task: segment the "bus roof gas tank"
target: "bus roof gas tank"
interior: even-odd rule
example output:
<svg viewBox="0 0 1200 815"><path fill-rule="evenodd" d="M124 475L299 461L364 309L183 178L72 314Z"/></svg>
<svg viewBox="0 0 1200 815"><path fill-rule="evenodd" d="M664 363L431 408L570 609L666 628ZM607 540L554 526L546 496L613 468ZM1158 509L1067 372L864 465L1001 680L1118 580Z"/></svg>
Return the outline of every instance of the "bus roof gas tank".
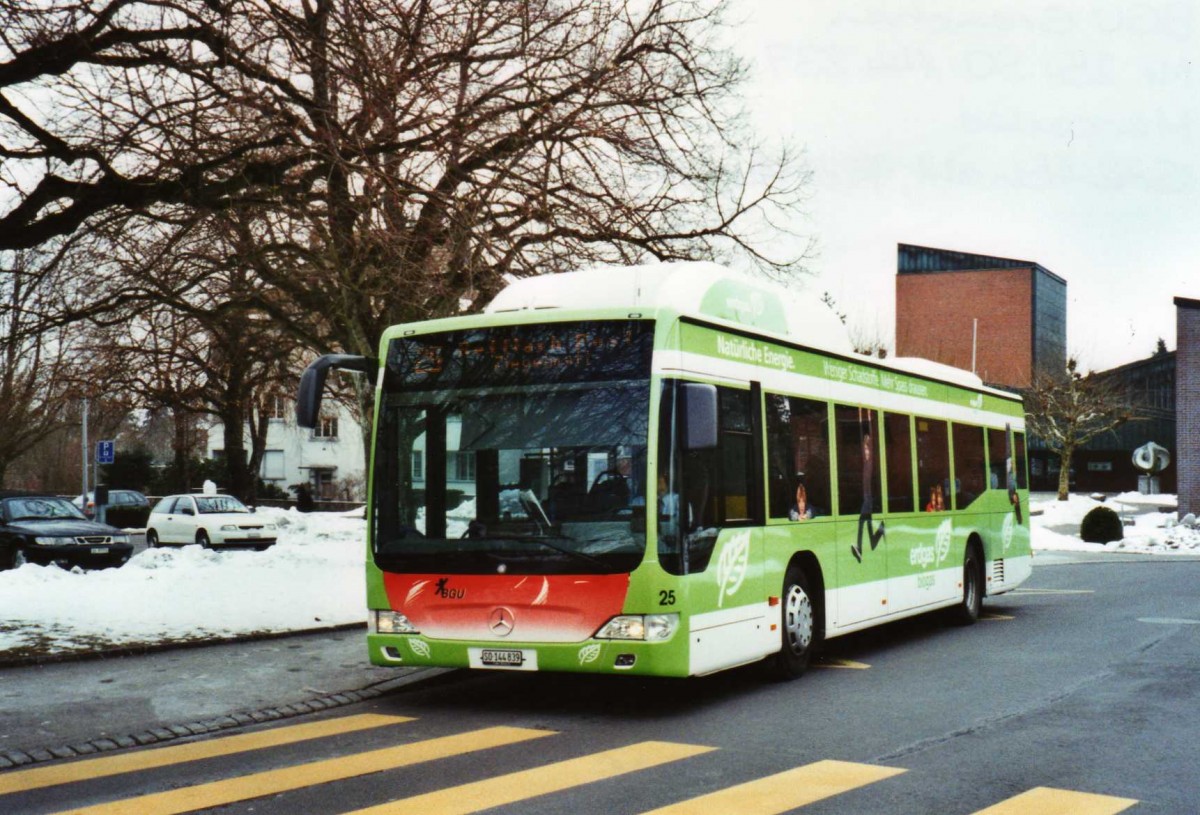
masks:
<svg viewBox="0 0 1200 815"><path fill-rule="evenodd" d="M831 309L811 292L798 292L769 281L752 278L709 262L679 262L637 266L593 268L581 271L532 277L512 281L485 309L485 314L530 310L590 310L602 308L624 308L649 314L661 309L774 336L822 350L848 354L854 351L845 326Z"/></svg>

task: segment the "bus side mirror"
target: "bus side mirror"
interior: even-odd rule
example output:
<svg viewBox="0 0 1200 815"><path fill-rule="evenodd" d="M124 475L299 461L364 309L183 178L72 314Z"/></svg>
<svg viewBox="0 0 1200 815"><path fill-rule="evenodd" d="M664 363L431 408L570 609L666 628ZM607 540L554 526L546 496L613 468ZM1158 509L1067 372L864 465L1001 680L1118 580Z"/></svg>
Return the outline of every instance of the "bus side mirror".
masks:
<svg viewBox="0 0 1200 815"><path fill-rule="evenodd" d="M320 357L309 365L301 377L297 399L296 410L297 424L301 427L311 429L315 428L319 420L322 397L328 371L335 368L363 372L373 377L377 367L376 360L364 356L328 354Z"/></svg>
<svg viewBox="0 0 1200 815"><path fill-rule="evenodd" d="M684 423L683 442L684 449L689 452L715 449L718 443L717 402L717 391L714 385L696 383L683 383L680 390L681 414Z"/></svg>

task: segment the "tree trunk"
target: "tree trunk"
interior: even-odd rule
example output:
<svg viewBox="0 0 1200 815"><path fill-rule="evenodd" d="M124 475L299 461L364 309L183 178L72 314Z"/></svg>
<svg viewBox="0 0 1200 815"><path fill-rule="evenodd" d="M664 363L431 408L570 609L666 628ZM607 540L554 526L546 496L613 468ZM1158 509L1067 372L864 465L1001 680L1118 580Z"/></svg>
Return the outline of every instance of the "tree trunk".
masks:
<svg viewBox="0 0 1200 815"><path fill-rule="evenodd" d="M1072 455L1070 451L1064 450L1060 454L1060 467L1057 500L1062 501L1067 501L1069 496L1069 479Z"/></svg>
<svg viewBox="0 0 1200 815"><path fill-rule="evenodd" d="M244 442L245 430L245 418L236 406L230 405L222 412L224 451L227 477L229 481L227 488L228 492L243 501L250 499L247 459Z"/></svg>

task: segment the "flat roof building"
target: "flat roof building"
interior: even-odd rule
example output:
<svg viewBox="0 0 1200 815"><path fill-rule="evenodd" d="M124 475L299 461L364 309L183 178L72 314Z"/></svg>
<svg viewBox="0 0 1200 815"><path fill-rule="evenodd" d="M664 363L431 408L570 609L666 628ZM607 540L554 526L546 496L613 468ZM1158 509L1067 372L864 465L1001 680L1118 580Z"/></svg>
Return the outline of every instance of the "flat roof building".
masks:
<svg viewBox="0 0 1200 815"><path fill-rule="evenodd" d="M904 244L898 244L896 285L896 355L923 357L977 373L988 384L1013 389L1028 387L1036 370L1064 371L1066 363L1066 281L1036 262Z"/></svg>

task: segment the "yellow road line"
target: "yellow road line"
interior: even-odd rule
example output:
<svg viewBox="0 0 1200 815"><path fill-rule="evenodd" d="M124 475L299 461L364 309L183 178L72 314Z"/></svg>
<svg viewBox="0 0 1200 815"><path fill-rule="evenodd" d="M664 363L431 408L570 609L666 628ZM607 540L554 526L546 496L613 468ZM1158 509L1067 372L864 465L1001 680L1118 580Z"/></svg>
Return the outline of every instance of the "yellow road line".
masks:
<svg viewBox="0 0 1200 815"><path fill-rule="evenodd" d="M132 772L293 743L312 739L412 721L411 717L363 714L270 729L264 731L232 735L191 743L133 752L127 751L114 755L8 773L0 775L0 795Z"/></svg>
<svg viewBox="0 0 1200 815"><path fill-rule="evenodd" d="M1013 616L989 612L985 612L979 616L979 620L998 621L1011 621L1015 619Z"/></svg>
<svg viewBox="0 0 1200 815"><path fill-rule="evenodd" d="M903 773L902 769L829 760L825 760L725 789L655 810L644 815L709 815L714 812L723 815L775 815Z"/></svg>
<svg viewBox="0 0 1200 815"><path fill-rule="evenodd" d="M218 807L232 803L463 754L552 735L551 731L503 727L495 727L470 732L273 770L69 811L73 815L174 815L195 810Z"/></svg>
<svg viewBox="0 0 1200 815"><path fill-rule="evenodd" d="M868 664L846 659L821 657L812 663L812 667L817 668L849 669L860 670L868 669L872 666Z"/></svg>
<svg viewBox="0 0 1200 815"><path fill-rule="evenodd" d="M663 742L644 742L540 767L432 792L356 811L348 815L390 815L398 813L419 813L423 815L465 815L637 771L712 751L711 747Z"/></svg>
<svg viewBox="0 0 1200 815"><path fill-rule="evenodd" d="M1079 590L1057 589L1015 589L1010 593L1017 594L1061 595L1072 595L1093 594L1096 590Z"/></svg>
<svg viewBox="0 0 1200 815"><path fill-rule="evenodd" d="M1038 787L974 814L977 815L1080 815L1115 815L1137 804L1138 800L1042 787Z"/></svg>

